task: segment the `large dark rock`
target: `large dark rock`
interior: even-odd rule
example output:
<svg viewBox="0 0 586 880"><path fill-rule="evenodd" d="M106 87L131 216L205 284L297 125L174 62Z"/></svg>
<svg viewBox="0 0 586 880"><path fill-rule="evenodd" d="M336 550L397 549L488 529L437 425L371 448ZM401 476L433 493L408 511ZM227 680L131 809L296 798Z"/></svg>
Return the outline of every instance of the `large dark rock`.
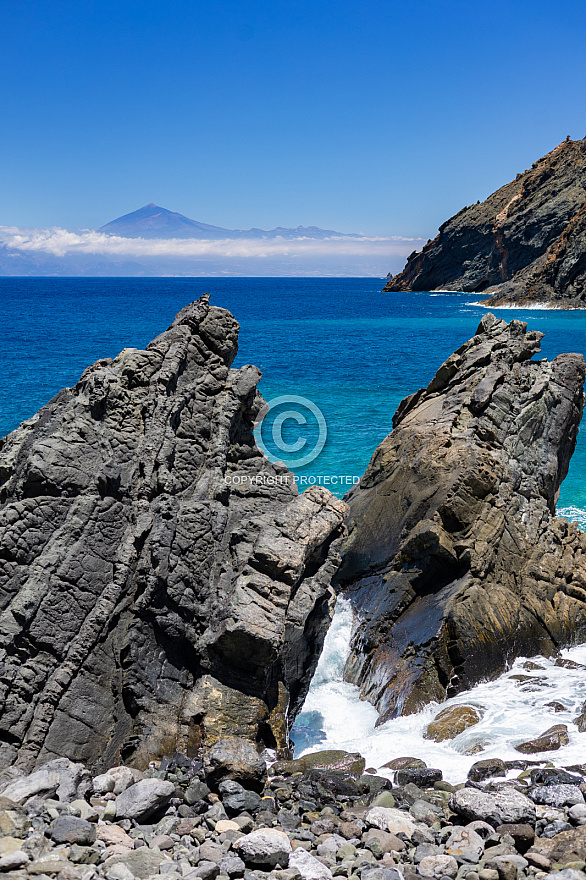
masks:
<svg viewBox="0 0 586 880"><path fill-rule="evenodd" d="M512 301L555 301L556 305L586 305L586 231L585 224L586 196L586 139L574 141L568 139L521 174L480 203L464 208L440 227L439 234L418 253L413 252L401 273L389 279L384 289L390 291L445 289L492 293L495 286L501 285L489 303L494 304Z"/></svg>
<svg viewBox="0 0 586 880"><path fill-rule="evenodd" d="M581 355L563 354L551 362L529 360L539 348L542 333L526 331L526 325L516 320L508 324L487 313L474 336L444 363L428 386L402 401L393 420L394 430L378 447L360 484L349 493L350 530L339 580L353 606L356 618L345 675L378 710L383 719L416 711L430 700L441 700L503 671L515 655L550 654L586 632L586 537L576 526L554 516L556 499L573 451L582 411L585 364Z"/></svg>
<svg viewBox="0 0 586 880"><path fill-rule="evenodd" d="M263 401L256 389L261 373L253 366L229 369L237 351L238 324L229 312L210 306L206 296L181 311L170 328L141 351L127 348L116 358L101 360L86 370L76 386L62 390L45 408L0 442L0 690L3 708L0 724L0 766L16 761L25 770L60 754L105 769L123 759L144 767L150 759L177 751L190 753L228 733L273 746L286 747L288 728L304 699L330 619L335 596L329 582L338 564L346 505L319 487L299 496L291 473L261 456L251 432Z"/></svg>

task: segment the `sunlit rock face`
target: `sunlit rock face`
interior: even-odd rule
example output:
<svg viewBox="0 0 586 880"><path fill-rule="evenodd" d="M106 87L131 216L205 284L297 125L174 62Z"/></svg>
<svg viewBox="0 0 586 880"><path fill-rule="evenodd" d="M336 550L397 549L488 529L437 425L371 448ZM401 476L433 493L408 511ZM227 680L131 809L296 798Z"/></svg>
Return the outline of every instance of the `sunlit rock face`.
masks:
<svg viewBox="0 0 586 880"><path fill-rule="evenodd" d="M345 504L317 486L298 496L293 476L284 466L271 464L256 447L252 427L263 402L256 388L261 373L254 366L230 369L237 350L238 324L229 312L210 306L206 295L181 311L169 329L140 351L133 348L88 367L75 387L62 390L47 406L0 442L0 678L3 706L0 722L0 761L29 768L60 754L98 768L123 759L139 766L178 749L188 754L226 734L242 735L261 744L286 748L289 726L303 702L331 617L334 595L330 582L339 562L338 548L344 532Z"/></svg>
<svg viewBox="0 0 586 880"><path fill-rule="evenodd" d="M402 271L389 279L384 289L388 291L421 291L441 289L491 294L485 303L494 306L510 303L526 305L536 302L548 302L559 308L586 307L586 139L572 141L568 138L553 150L480 203L465 207L440 226L438 235L419 252L413 252Z"/></svg>
<svg viewBox="0 0 586 880"><path fill-rule="evenodd" d="M416 711L430 700L441 700L503 670L515 655L549 654L586 632L586 537L576 526L555 517L555 502L573 452L583 406L584 358L579 354L562 354L551 362L529 360L540 347L541 332L527 332L524 322L504 322L487 313L474 336L442 365L428 386L402 401L393 419L394 431L379 445L359 485L351 491L349 529L339 583L354 606L356 621L344 677L360 686L362 696L374 704L383 719Z"/></svg>

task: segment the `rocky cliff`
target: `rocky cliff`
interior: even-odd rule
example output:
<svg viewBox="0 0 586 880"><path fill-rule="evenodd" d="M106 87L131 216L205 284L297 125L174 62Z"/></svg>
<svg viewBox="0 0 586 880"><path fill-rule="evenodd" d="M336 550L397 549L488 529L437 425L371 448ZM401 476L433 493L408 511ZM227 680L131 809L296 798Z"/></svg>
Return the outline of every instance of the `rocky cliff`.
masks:
<svg viewBox="0 0 586 880"><path fill-rule="evenodd" d="M189 753L227 732L273 746L286 747L288 726L301 705L318 658L335 597L329 582L338 564L346 505L321 488L312 488L299 497L291 473L261 456L253 437L253 422L263 402L256 389L261 373L253 366L229 369L237 351L238 325L233 316L202 298L179 313L171 327L142 350L125 349L118 357L99 361L85 371L76 387L64 389L41 411L0 442L0 765L16 762L23 770L61 754L100 769L122 758L139 766L176 749Z"/></svg>
<svg viewBox="0 0 586 880"><path fill-rule="evenodd" d="M502 671L513 656L552 652L586 633L586 535L564 519L555 518L555 503L573 452L583 405L584 358L576 354L562 354L551 362L529 360L540 347L541 332L528 332L520 321L503 322L489 313L482 320L476 334L443 364L428 386L403 400L394 417L392 433L378 446L360 484L349 493L350 529L339 579L356 612L356 623L345 674L377 708L383 719L413 712L430 700L440 700Z"/></svg>
<svg viewBox="0 0 586 880"><path fill-rule="evenodd" d="M586 203L586 140L572 141L568 139L511 182L499 189L483 202L464 208L440 227L439 234L418 253L411 254L403 271L389 280L384 291L418 291L439 289L497 293L499 303L514 300L541 301L555 299L558 305L566 301L582 306L586 304L585 267L586 243L583 214Z"/></svg>

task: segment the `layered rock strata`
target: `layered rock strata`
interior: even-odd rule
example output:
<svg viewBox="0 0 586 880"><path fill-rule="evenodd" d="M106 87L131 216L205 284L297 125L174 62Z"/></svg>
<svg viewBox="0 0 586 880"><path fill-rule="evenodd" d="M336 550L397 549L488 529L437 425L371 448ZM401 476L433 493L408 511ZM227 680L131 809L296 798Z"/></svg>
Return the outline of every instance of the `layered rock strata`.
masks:
<svg viewBox="0 0 586 880"><path fill-rule="evenodd" d="M440 289L495 294L489 303L494 305L522 301L547 301L559 306L585 306L586 302L585 272L586 236L584 229L584 211L586 207L586 139L575 141L568 139L526 171L488 197L484 202L464 208L440 227L439 234L418 253L413 252L402 272L387 281L385 291L419 291Z"/></svg>
<svg viewBox="0 0 586 880"><path fill-rule="evenodd" d="M238 324L229 312L210 306L206 295L180 312L170 328L141 351L132 348L88 367L75 387L63 389L47 406L0 442L0 765L16 762L24 770L61 754L99 769L121 758L141 766L175 748L188 754L223 734L237 734L270 746L286 747L289 724L304 700L330 620L334 596L330 581L338 565L346 506L324 489L312 488L300 497L290 471L263 458L253 438L254 423L263 402L256 388L261 374L255 366L229 369L237 351Z"/></svg>
<svg viewBox="0 0 586 880"><path fill-rule="evenodd" d="M350 531L338 580L355 607L356 623L344 677L360 686L362 696L375 705L383 719L415 711L430 700L441 700L503 671L515 655L549 654L586 633L586 535L555 513L556 500L574 448L583 405L584 358L577 354L563 354L551 361L531 361L543 335L518 321L505 322L487 313L475 334L442 365L431 382L401 403L393 419L394 431L379 445L359 485L349 492Z"/></svg>

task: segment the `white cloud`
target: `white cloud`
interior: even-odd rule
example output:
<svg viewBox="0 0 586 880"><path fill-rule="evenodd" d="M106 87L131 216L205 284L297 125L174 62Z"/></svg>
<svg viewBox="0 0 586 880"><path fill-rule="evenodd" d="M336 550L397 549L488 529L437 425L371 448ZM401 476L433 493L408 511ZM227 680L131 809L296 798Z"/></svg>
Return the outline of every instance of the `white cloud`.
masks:
<svg viewBox="0 0 586 880"><path fill-rule="evenodd" d="M193 239L156 239L126 238L88 230L77 233L58 227L47 229L21 229L16 227L0 226L0 243L11 249L27 253L39 253L62 257L78 255L99 255L126 258L162 257L195 259L212 258L234 259L261 258L276 258L295 259L299 258L374 257L403 257L422 246L424 240L400 237L362 236L358 238L339 236L322 239L303 238L291 240L282 238L197 240Z"/></svg>

